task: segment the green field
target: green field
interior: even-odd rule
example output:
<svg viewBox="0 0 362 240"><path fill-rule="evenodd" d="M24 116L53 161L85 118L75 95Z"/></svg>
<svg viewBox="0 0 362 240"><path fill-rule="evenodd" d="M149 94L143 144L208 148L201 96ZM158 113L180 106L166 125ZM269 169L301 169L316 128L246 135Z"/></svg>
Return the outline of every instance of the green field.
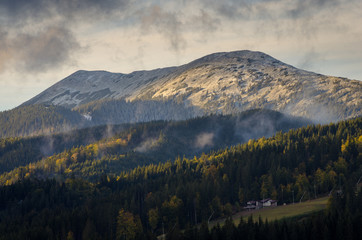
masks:
<svg viewBox="0 0 362 240"><path fill-rule="evenodd" d="M250 215L254 216L253 217L254 221L258 221L259 215L264 222L267 218L268 221L277 220L284 218L288 218L293 217L309 214L313 212L320 211L326 208L328 200L328 197L319 198L314 200L298 203L280 206L274 207L264 208L259 210L249 211L243 211L233 215L234 223L238 226L241 216L242 216L244 220L247 220ZM221 225L225 222L225 218L217 220L210 222L210 229L218 223Z"/></svg>

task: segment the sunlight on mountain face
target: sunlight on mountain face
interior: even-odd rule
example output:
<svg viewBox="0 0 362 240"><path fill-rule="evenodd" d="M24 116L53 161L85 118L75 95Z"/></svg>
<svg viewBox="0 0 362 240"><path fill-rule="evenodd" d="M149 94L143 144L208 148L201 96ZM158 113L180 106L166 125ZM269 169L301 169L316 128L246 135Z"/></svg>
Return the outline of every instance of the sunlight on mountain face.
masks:
<svg viewBox="0 0 362 240"><path fill-rule="evenodd" d="M362 82L353 79L362 79L362 0L196 0L192 1L146 0L0 0L0 240L102 240L225 240L248 239L287 240L332 239L360 240L362 232Z"/></svg>
<svg viewBox="0 0 362 240"><path fill-rule="evenodd" d="M362 83L358 81L326 76L301 70L281 62L261 52L245 51L237 51L235 52L217 53L209 55L178 67L166 68L147 71L139 71L128 74L111 73L103 71L79 71L64 79L25 103L25 105L40 103L59 105L69 108L88 109L85 113L92 115L92 104L97 106L99 100L123 99L131 104L132 102L151 101L156 102L160 105L170 101L177 103L180 112L189 112L191 116L214 113L228 114L256 108L272 109L297 116L302 116L323 123L354 117L361 114L362 96ZM167 119L161 109L158 119ZM140 118L140 121L149 121L153 118Z"/></svg>

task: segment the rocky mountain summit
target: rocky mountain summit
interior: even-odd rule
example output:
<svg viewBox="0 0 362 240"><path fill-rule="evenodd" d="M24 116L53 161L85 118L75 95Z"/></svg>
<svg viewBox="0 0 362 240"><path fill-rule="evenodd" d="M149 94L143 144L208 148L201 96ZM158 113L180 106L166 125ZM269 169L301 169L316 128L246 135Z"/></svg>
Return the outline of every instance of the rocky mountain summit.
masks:
<svg viewBox="0 0 362 240"><path fill-rule="evenodd" d="M159 69L148 71L139 71L128 74L113 73L102 71L79 71L69 76L28 101L23 105L38 104L60 105L71 109L78 109L87 104L87 117L92 117L92 104L99 104L99 101L121 100L130 103L137 101L137 106L144 101L148 102L153 101L157 102L161 105L167 102L175 102L184 109L192 109L194 116L215 113L227 114L239 112L250 109L259 108L275 110L296 116L300 116L312 119L318 122L336 121L362 115L362 82L345 78L326 76L298 69L261 52L245 51L215 53L201 58L182 66ZM160 111L160 116L164 115Z"/></svg>

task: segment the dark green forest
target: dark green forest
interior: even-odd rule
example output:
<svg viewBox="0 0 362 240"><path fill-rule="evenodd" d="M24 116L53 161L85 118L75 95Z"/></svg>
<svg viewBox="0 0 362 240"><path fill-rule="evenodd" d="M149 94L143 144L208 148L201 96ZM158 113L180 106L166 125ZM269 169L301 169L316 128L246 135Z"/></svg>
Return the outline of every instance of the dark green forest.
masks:
<svg viewBox="0 0 362 240"><path fill-rule="evenodd" d="M186 107L182 100L178 101L160 99L158 100L140 99L132 101L127 101L123 99L118 99L116 100L97 100L74 108L74 110L83 114L91 114L92 118L92 122L94 125L127 123L144 122L148 122L158 120L184 120L204 115L202 110L201 110L196 107Z"/></svg>
<svg viewBox="0 0 362 240"><path fill-rule="evenodd" d="M31 105L23 105L8 111L0 112L0 138L21 137L28 137L68 132L79 129L108 125L126 125L130 123L141 123L159 121L180 121L190 119L194 119L203 116L212 116L213 114L201 111L193 107L185 107L183 103L169 100L137 100L130 102L120 99L118 100L106 100L91 102L72 109L60 106L39 104ZM267 114L275 115L275 111L257 109L259 110L250 110L242 112L238 111L228 111L228 113L233 113L234 116L249 114L255 111L263 111ZM311 123L311 121L295 117L285 115L291 122L293 119L297 122Z"/></svg>
<svg viewBox="0 0 362 240"><path fill-rule="evenodd" d="M130 102L123 99L117 100L100 100L88 103L72 109L60 106L40 104L30 105L22 105L11 110L0 112L0 138L11 137L20 137L33 136L58 133L89 127L96 126L143 122L162 120L166 121L171 120L184 120L204 115L208 115L199 110L194 107L185 107L183 103L178 103L171 100L137 100Z"/></svg>
<svg viewBox="0 0 362 240"><path fill-rule="evenodd" d="M67 131L83 126L87 126L87 121L79 113L60 106L48 105L31 105L27 106L20 106L8 111L0 112L0 138L11 137L41 135Z"/></svg>
<svg viewBox="0 0 362 240"><path fill-rule="evenodd" d="M188 157L199 156L204 152L216 150L247 141L248 139L266 136L271 136L278 131L287 131L292 128L297 128L310 123L303 119L292 117L270 110L251 110L235 115L215 115L176 122L172 121L159 121L144 123L115 125L111 125L82 129L60 134L33 137L29 138L6 138L0 140L0 184L8 184L16 181L25 176L41 178L48 177L66 177L75 176L90 180L97 180L103 174L116 176L125 170L129 170L137 166L173 160L178 156L184 156Z"/></svg>
<svg viewBox="0 0 362 240"><path fill-rule="evenodd" d="M41 167L30 165L12 173L16 178L0 188L0 239L155 239L165 231L167 239L360 239L362 225L362 214L361 210L362 192L357 182L362 175L362 117L334 124L309 126L291 130L285 133L279 132L269 138L251 139L246 143L203 154L198 157L177 157L173 160L122 171L118 174L97 173L92 181L85 180L79 173L91 174L97 167L99 147L108 147L102 145L102 139L98 143L80 147L82 151L72 159L62 158L67 152L62 152L55 161L54 169L46 166L47 160L39 162L48 170L34 174ZM330 198L327 210L300 218L271 222L255 221L251 219L235 227L229 219L223 227L217 226L209 230L206 223L209 218L229 217L234 213L241 210L246 201L270 197L281 203L292 203L293 193L295 198L303 201L330 194ZM123 135L112 138L122 144L127 140ZM69 168L68 161L79 162L78 168ZM111 165L111 161L105 153L103 165ZM55 171L58 175L45 174Z"/></svg>

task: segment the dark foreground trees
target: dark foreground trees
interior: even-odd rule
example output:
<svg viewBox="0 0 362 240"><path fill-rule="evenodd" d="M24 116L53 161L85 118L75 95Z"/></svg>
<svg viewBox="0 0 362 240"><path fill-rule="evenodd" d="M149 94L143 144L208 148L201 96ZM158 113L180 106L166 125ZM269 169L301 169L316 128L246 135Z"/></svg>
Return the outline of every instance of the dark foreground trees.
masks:
<svg viewBox="0 0 362 240"><path fill-rule="evenodd" d="M189 228L184 231L178 231L176 235L174 232L167 233L166 239L170 240L179 239L212 240L233 240L242 239L255 240L259 239L268 240L299 240L306 239L317 240L326 239L324 240L360 239L362 232L362 192L360 191L357 196L354 191L351 192L345 192L341 195L335 194L329 199L329 207L324 211L315 213L311 215L307 216L270 222L261 220L261 218L256 220L251 217L246 221L241 219L237 227L229 217L222 226L218 225L209 230L205 221L198 227Z"/></svg>
<svg viewBox="0 0 362 240"><path fill-rule="evenodd" d="M324 126L312 126L278 134L268 139L251 140L245 144L229 148L193 159L177 158L175 162L139 167L115 177L104 175L95 183L74 177L64 180L53 180L25 179L8 186L0 187L0 239L153 239L165 232L168 239L356 239L361 235L361 209L362 203L360 187L357 183L362 174L362 139L361 134L362 118ZM333 195L327 212L296 219L277 222L247 221L236 227L229 220L223 226L208 230L206 223L209 218L225 217L236 211L240 210L246 201L266 197L275 197L280 203L296 201L310 199L329 193Z"/></svg>

